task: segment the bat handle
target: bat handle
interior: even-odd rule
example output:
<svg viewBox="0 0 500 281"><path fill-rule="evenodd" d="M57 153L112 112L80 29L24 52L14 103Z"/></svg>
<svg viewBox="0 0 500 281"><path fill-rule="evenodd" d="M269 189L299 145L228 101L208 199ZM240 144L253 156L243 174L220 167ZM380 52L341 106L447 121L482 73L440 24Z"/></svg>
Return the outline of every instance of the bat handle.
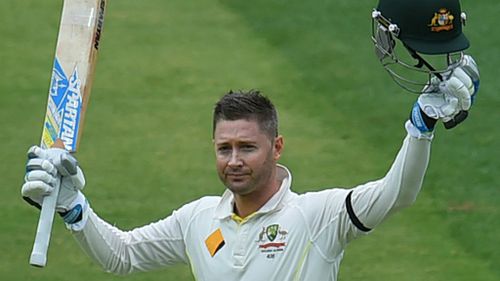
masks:
<svg viewBox="0 0 500 281"><path fill-rule="evenodd" d="M51 235L52 228L56 207L57 200L59 193L61 182L61 178L59 178L54 186L53 191L49 195L44 197L41 208L36 234L34 243L30 258L30 265L38 267L45 267L47 260L47 253ZM64 143L58 138L52 147L64 148Z"/></svg>
<svg viewBox="0 0 500 281"><path fill-rule="evenodd" d="M44 197L42 205L39 219L34 243L30 258L30 265L38 267L43 267L46 265L47 257L47 253L50 240L52 227L53 223L57 200L59 194L60 184L61 180L59 179L55 185L53 190L50 195Z"/></svg>

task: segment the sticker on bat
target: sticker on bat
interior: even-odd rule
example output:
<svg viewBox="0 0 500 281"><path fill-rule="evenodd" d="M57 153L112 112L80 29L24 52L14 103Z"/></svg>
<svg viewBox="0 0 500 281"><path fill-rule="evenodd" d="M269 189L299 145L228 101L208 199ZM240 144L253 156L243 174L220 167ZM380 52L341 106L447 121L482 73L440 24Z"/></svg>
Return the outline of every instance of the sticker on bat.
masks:
<svg viewBox="0 0 500 281"><path fill-rule="evenodd" d="M53 72L51 81L49 98L47 111L42 138L43 147L50 147L58 137L64 142L65 148L69 151L75 151L76 149L82 102L81 89L81 81L79 77L77 68L74 69L70 77L67 76L57 57L54 62Z"/></svg>

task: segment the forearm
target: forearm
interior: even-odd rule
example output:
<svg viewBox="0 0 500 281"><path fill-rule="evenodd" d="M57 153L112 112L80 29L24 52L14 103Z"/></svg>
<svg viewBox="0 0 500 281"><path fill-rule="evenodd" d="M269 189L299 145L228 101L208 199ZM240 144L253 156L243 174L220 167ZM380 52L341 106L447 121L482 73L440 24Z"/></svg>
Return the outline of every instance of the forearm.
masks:
<svg viewBox="0 0 500 281"><path fill-rule="evenodd" d="M354 189L352 196L352 204L354 212L363 224L369 228L373 228L377 225L390 214L404 207L411 205L415 200L421 188L428 164L430 152L430 139L418 139L409 135L405 139L401 148L394 162L385 177L377 181L367 183Z"/></svg>
<svg viewBox="0 0 500 281"><path fill-rule="evenodd" d="M390 212L393 212L410 205L415 202L417 196L422 186L429 160L431 143L430 140L422 139L417 139L411 136L407 136L404 144L395 162L385 179L387 183L385 187L387 189L388 197L392 198L393 194L397 194L391 209Z"/></svg>
<svg viewBox="0 0 500 281"><path fill-rule="evenodd" d="M88 218L82 230L73 232L78 243L84 251L106 271L118 274L125 274L133 271L129 256L124 249L126 246L127 237L126 233L112 226L101 219L90 209L87 212Z"/></svg>
<svg viewBox="0 0 500 281"><path fill-rule="evenodd" d="M175 222L170 217L162 221L129 231L123 231L106 222L100 218L89 208L86 213L87 219L83 228L79 229L73 230L74 236L82 249L106 271L118 274L127 274L136 271L142 271L149 270L178 262L186 262L183 242L181 236L176 234L174 229L163 229L167 226L174 226Z"/></svg>

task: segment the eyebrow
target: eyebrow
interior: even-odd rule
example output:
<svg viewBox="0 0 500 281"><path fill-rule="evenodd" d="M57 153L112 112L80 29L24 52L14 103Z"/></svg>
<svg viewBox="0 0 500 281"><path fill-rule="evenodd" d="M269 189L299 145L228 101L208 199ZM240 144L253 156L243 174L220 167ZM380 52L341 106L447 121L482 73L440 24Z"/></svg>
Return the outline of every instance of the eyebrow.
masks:
<svg viewBox="0 0 500 281"><path fill-rule="evenodd" d="M239 140L235 142L237 143L235 144L255 144L259 143L257 141L249 140ZM223 141L218 142L214 140L214 143L217 145L222 145L231 143L232 142L225 140L221 140Z"/></svg>

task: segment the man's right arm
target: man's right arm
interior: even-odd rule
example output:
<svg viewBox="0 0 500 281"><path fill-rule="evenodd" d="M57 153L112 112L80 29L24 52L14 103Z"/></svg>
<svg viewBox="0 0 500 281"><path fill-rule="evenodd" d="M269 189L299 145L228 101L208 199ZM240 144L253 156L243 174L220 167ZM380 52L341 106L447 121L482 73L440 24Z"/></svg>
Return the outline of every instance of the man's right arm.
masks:
<svg viewBox="0 0 500 281"><path fill-rule="evenodd" d="M178 218L179 213L175 212L170 216L164 219L154 223L128 231L123 231L105 221L96 215L92 209L90 207L85 211L86 221L82 228L78 230L78 225L68 225L81 247L90 257L101 265L105 271L112 272L118 274L127 274L136 271L145 271L177 263L187 263L188 259L186 253L183 239L181 226Z"/></svg>
<svg viewBox="0 0 500 281"><path fill-rule="evenodd" d="M101 265L106 271L118 274L125 274L135 271L143 271L166 265L182 262L187 263L188 261L183 240L183 233L182 224L189 219L193 204L185 206L168 217L157 222L129 231L123 231L104 221L95 214L81 191L85 184L85 179L76 159L63 149L43 149L34 145L28 152L25 180L21 192L24 199L30 204L40 208L44 196L49 195L53 190L54 185L61 177L61 182L56 211L60 214L67 226L74 234L77 240L86 253ZM67 173L63 158L71 158L74 167L69 167L77 173Z"/></svg>

